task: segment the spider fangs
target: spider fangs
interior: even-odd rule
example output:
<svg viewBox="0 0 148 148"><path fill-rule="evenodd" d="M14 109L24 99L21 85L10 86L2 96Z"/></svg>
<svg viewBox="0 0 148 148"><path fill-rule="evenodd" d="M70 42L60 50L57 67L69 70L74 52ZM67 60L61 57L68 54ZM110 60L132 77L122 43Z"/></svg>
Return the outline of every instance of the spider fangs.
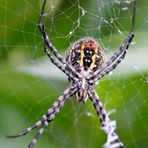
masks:
<svg viewBox="0 0 148 148"><path fill-rule="evenodd" d="M68 63L74 67L81 75L83 77L81 81L78 82L79 86L79 91L76 92L76 97L78 101L81 101L86 102L88 97L88 85L86 80L87 78L87 76L91 75L93 72L100 68L103 62L103 54L99 44L95 39L88 37L79 40L72 44L72 45L68 50L66 58L67 63ZM70 82L72 81L69 77Z"/></svg>

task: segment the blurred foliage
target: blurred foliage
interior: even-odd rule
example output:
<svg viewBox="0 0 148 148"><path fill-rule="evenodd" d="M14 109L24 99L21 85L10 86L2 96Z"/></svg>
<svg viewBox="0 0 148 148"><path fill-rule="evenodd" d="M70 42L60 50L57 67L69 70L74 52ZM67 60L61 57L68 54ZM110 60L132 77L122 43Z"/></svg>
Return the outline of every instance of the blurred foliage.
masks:
<svg viewBox="0 0 148 148"><path fill-rule="evenodd" d="M44 77L33 76L30 74L23 73L18 70L22 65L32 63L44 55L43 48L42 39L37 26L37 22L42 2L34 0L31 1L27 0L22 1L18 0L0 0L0 85L0 144L0 148L20 148L25 148L33 137L35 132L24 137L16 139L6 139L5 136L9 133L17 133L37 120L41 117L53 102L67 86L68 82L64 80L51 79ZM117 120L117 131L127 148L133 147L138 148L144 148L148 147L148 94L148 69L128 75L122 75L118 77L108 76L100 82L97 88L103 103L109 102L106 104L107 110L116 109L116 112L110 118ZM100 147L105 143L105 135L101 129L97 116L89 100L86 104L77 103L76 99L72 99L61 111L55 120L49 126L35 147L52 147L56 148L61 147L69 147L73 148L78 147L82 148L91 147L95 148ZM71 14L71 20L75 20L79 17L73 14L78 13L79 9L67 9L73 4L75 4L79 1L71 0L57 0L55 3L55 9L51 13L58 18L54 23L56 30L56 32L47 27L49 34L54 45L62 52L69 46L70 42L76 39L80 36L86 36L83 33L78 31L76 37L75 36L68 40L64 37L68 32L73 24L68 22L65 16L61 15L62 11L69 10L65 13ZM136 43L134 47L135 52L139 50L147 50L147 45L144 46L146 38L148 34L147 25L148 27L148 1L142 0L137 3L136 28L136 34L135 39ZM80 5L92 10L97 11L95 4L96 0L85 2L87 1L81 0L79 5ZM109 38L108 34L110 30L106 29L102 29L101 32L103 32L102 41L107 44ZM129 19L121 19L120 22L124 27L127 32L130 27ZM116 39L111 46L115 47L119 46L121 38L113 32L113 34ZM91 23L87 19L81 24L85 25ZM50 18L46 21L46 26L52 23ZM97 34L93 36L97 38ZM48 4L50 7L50 2Z"/></svg>

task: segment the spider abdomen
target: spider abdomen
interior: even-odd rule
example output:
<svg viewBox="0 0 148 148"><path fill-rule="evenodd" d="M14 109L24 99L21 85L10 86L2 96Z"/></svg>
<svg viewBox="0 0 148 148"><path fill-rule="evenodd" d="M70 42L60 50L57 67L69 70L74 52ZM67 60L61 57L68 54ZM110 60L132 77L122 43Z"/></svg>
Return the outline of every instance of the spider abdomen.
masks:
<svg viewBox="0 0 148 148"><path fill-rule="evenodd" d="M87 37L79 40L72 44L68 50L67 57L66 56L66 61L71 65L79 72L83 75L83 73L88 74L88 75L93 72L101 66L103 61L103 56L99 43L92 38Z"/></svg>

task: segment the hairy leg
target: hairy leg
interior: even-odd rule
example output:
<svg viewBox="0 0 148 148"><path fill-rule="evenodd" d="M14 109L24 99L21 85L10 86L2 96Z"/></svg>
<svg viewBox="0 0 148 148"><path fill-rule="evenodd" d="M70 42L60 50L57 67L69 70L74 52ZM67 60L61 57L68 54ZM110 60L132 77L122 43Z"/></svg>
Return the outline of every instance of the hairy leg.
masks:
<svg viewBox="0 0 148 148"><path fill-rule="evenodd" d="M95 109L100 120L101 126L102 128L105 132L107 136L107 141L105 145L106 148L124 148L124 146L122 142L120 140L118 136L115 132L116 127L116 123L115 121L111 121L108 116L108 114L105 109L102 103L99 98L99 97L95 91L96 90L90 89L89 90L89 95L91 102L92 102Z"/></svg>
<svg viewBox="0 0 148 148"><path fill-rule="evenodd" d="M69 65L57 50L52 44L50 41L48 36L45 30L45 27L42 21L42 18L43 16L46 3L46 0L44 0L40 15L38 23L38 26L43 36L44 42L44 46L46 46L51 50L54 55L61 63L64 68L66 65L67 72L67 74L69 70L74 74L72 75L78 78L82 78L82 76L70 65ZM50 58L48 49L46 48L45 52L48 56ZM70 75L69 76L70 78Z"/></svg>
<svg viewBox="0 0 148 148"><path fill-rule="evenodd" d="M124 59L126 52L127 54L128 48L134 36L134 34L133 33L129 33L128 37L125 40L120 47L117 52L114 53L112 57L110 57L110 59L102 65L102 67L96 71L91 75L87 77L87 79L89 82L90 83L95 83L104 76L116 68L120 62Z"/></svg>
<svg viewBox="0 0 148 148"><path fill-rule="evenodd" d="M69 86L63 93L53 104L51 108L49 108L47 112L42 116L41 120L37 121L33 126L29 127L18 134L16 135L8 136L6 136L10 138L14 138L18 137L23 136L29 133L34 129L40 126L42 127L40 129L34 138L28 146L30 148L32 148L37 141L40 136L44 131L47 126L55 117L63 106L64 106L65 102L69 100L69 97L73 95L77 89L77 85L72 85L74 86Z"/></svg>
<svg viewBox="0 0 148 148"><path fill-rule="evenodd" d="M134 35L135 20L136 8L136 0L134 0L133 3L133 13L131 26L131 30L128 35L127 37L116 52L110 57L108 61L103 64L101 68L97 70L91 75L87 77L87 79L91 84L94 83L95 83L104 76L110 72L117 67L117 65L122 61L120 60L124 59L125 55L128 50L129 46L131 43L133 39Z"/></svg>

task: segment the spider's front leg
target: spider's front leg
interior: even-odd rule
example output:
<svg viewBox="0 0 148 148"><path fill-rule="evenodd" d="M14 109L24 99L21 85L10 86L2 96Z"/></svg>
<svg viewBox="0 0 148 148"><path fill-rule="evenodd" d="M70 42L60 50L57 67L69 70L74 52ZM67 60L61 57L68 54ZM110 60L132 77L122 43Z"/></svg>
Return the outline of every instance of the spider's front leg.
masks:
<svg viewBox="0 0 148 148"><path fill-rule="evenodd" d="M40 15L39 17L38 26L42 34L44 42L44 50L45 52L48 56L52 62L54 64L59 68L70 77L73 79L77 80L76 81L79 79L75 79L78 78L82 78L82 76L70 65L69 65L57 50L52 44L51 41L50 41L45 29L45 27L42 21L42 18L44 14L45 4L46 6L46 0L44 0ZM51 51L58 60L60 61L61 65L59 63L55 62L55 61L51 56L50 51L49 53L48 49L49 48ZM75 78L74 79L74 76L77 77ZM46 47L46 46L49 47L47 48Z"/></svg>
<svg viewBox="0 0 148 148"><path fill-rule="evenodd" d="M73 84L74 85L69 86L63 93L53 104L51 108L49 108L47 112L42 116L41 120L37 121L33 126L29 127L17 135L7 136L9 138L14 138L23 136L29 133L34 129L40 126L41 126L41 127L37 133L34 138L30 143L28 146L28 148L32 148L37 141L40 136L44 131L45 129L52 120L53 120L60 110L69 99L69 97L73 95L77 90L77 85Z"/></svg>
<svg viewBox="0 0 148 148"><path fill-rule="evenodd" d="M102 129L104 130L107 136L107 141L105 145L103 146L106 148L124 148L124 146L122 142L120 140L118 136L115 132L116 127L116 123L115 121L111 121L108 116L110 115L106 112L105 108L99 98L99 97L96 92L93 88L90 88L88 94L89 92L89 96L91 101L92 102L95 109L100 120Z"/></svg>
<svg viewBox="0 0 148 148"><path fill-rule="evenodd" d="M67 64L63 65L55 60L48 50L45 44L44 46L44 51L46 52L47 50L47 54L53 64L56 66L62 71L70 78L74 81L77 81L80 80L76 77L74 77L73 72L72 72L69 70L67 70L67 65L65 65Z"/></svg>
<svg viewBox="0 0 148 148"><path fill-rule="evenodd" d="M134 35L135 20L136 8L136 0L134 0L133 3L133 11L131 30L128 34L128 35L117 51L110 57L108 61L103 64L102 67L101 67L97 70L91 75L87 77L87 79L89 82L89 83L93 84L95 83L104 76L116 68L119 63L124 59L126 53L127 53L129 46L131 43L133 39Z"/></svg>
<svg viewBox="0 0 148 148"><path fill-rule="evenodd" d="M122 44L118 50L118 51L113 54L113 56L111 56L109 60L103 64L102 63L102 67L101 67L97 70L91 75L87 77L87 80L90 82L88 83L93 83L93 84L95 83L104 76L106 75L110 72L115 69L122 60L123 58L124 60L125 55L127 52L129 46L132 41L132 40L134 36L134 34L130 32L128 35L128 36Z"/></svg>

